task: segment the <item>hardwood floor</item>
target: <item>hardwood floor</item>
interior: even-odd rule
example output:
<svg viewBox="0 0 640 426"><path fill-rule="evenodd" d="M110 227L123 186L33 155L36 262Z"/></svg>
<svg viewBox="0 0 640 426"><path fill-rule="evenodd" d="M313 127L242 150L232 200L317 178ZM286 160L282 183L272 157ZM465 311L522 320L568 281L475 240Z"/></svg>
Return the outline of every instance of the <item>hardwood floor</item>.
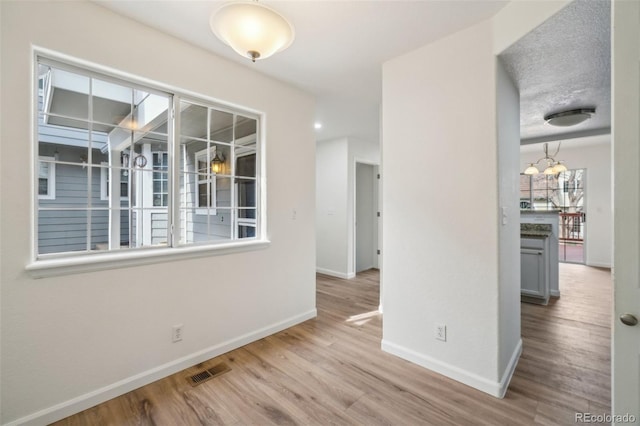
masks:
<svg viewBox="0 0 640 426"><path fill-rule="evenodd" d="M610 340L611 280L609 271L577 265L561 264L561 297L546 307L522 303L522 330L524 349L506 398L500 400L383 352L380 348L382 317L376 311L378 304L378 271L367 271L348 281L321 275L317 279L318 317L296 326L131 392L56 423L62 425L293 425L480 425L575 424L575 412L604 414L610 411ZM184 378L223 361L233 370L193 388Z"/></svg>

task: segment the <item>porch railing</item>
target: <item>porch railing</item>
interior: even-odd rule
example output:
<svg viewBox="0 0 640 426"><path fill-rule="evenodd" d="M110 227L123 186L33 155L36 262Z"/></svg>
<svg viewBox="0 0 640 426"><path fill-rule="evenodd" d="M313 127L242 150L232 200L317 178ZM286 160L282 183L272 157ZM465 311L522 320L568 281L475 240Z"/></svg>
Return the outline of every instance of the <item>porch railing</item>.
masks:
<svg viewBox="0 0 640 426"><path fill-rule="evenodd" d="M569 213L561 212L559 215L559 240L562 241L583 242L584 233L584 226L585 218L583 213Z"/></svg>

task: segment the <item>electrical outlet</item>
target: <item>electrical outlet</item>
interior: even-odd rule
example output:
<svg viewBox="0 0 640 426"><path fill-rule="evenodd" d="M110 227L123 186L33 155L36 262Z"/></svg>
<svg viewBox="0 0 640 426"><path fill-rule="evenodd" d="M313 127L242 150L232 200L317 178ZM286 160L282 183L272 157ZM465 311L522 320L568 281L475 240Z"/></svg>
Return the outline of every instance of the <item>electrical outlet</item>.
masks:
<svg viewBox="0 0 640 426"><path fill-rule="evenodd" d="M183 326L184 325L180 324L178 325L174 325L172 329L172 342L178 342L182 340L183 336Z"/></svg>
<svg viewBox="0 0 640 426"><path fill-rule="evenodd" d="M442 324L436 324L434 332L436 340L446 341L446 325Z"/></svg>

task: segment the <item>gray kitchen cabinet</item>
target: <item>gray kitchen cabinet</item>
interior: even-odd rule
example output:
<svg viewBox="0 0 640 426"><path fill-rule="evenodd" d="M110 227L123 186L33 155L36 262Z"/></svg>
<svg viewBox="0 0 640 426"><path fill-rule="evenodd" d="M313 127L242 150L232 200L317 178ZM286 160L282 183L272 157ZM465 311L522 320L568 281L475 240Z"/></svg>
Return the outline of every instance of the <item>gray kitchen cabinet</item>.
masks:
<svg viewBox="0 0 640 426"><path fill-rule="evenodd" d="M547 305L549 298L549 239L547 235L543 237L537 237L521 238L521 293L523 301L543 304Z"/></svg>

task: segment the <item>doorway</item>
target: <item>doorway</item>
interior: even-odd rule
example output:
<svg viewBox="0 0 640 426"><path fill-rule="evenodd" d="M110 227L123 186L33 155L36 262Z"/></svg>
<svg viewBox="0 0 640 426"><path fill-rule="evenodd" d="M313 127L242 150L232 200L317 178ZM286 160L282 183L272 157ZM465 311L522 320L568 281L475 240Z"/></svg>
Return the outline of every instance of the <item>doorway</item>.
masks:
<svg viewBox="0 0 640 426"><path fill-rule="evenodd" d="M355 227L355 269L356 273L378 267L378 165L356 162L355 179Z"/></svg>

